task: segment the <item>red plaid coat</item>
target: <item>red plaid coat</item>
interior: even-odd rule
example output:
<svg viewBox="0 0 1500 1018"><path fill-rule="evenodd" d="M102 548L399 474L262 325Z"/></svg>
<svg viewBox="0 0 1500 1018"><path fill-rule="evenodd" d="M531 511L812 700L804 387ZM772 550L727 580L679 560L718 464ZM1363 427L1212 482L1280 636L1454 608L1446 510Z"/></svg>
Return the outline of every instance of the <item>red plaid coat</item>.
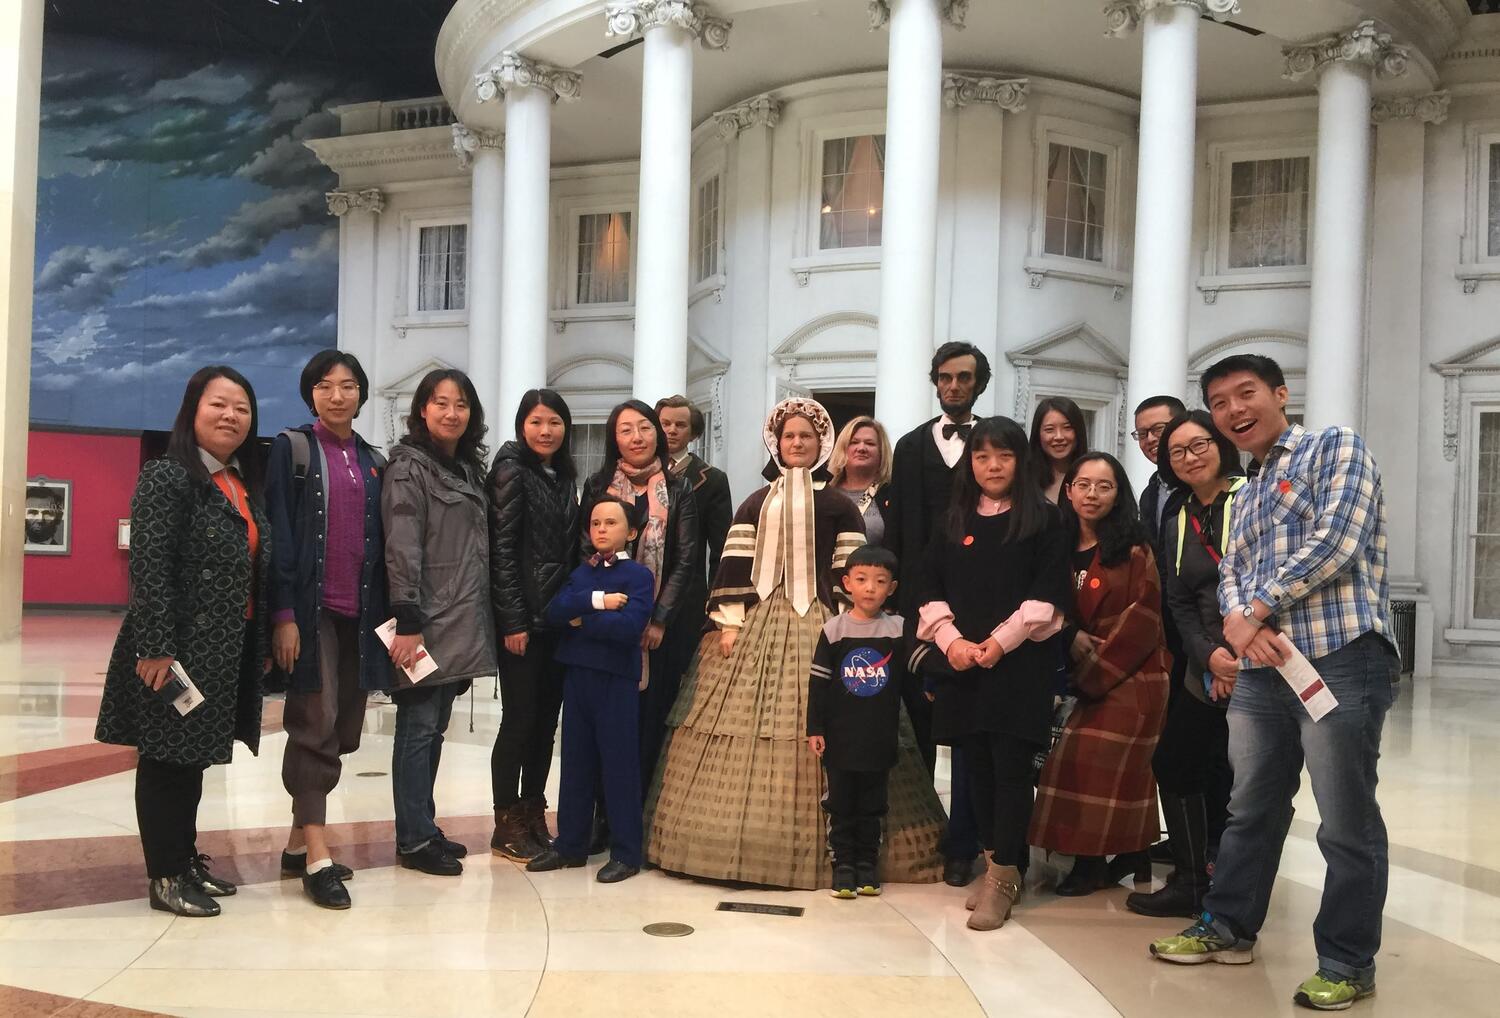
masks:
<svg viewBox="0 0 1500 1018"><path fill-rule="evenodd" d="M1042 770L1028 841L1042 848L1073 855L1110 855L1147 848L1159 837L1158 812L1151 760L1164 720L1169 688L1169 665L1164 645L1159 575L1149 546L1136 546L1127 561L1115 567L1102 567L1097 553L1075 594L1075 615L1080 629L1105 641L1074 667L1072 682L1080 699Z"/></svg>

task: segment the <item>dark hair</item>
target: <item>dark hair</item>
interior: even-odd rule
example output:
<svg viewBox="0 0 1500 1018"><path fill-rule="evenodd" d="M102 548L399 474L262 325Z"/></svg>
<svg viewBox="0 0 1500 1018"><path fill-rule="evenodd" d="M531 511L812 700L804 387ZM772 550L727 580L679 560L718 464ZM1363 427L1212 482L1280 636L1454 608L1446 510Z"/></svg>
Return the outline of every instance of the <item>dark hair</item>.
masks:
<svg viewBox="0 0 1500 1018"><path fill-rule="evenodd" d="M1071 485L1081 467L1089 462L1102 462L1107 464L1113 472L1117 490L1115 504L1109 513L1095 524L1101 564L1107 567L1117 566L1126 561L1136 545L1149 545L1150 537L1140 518L1136 499L1123 465L1111 454L1096 451L1084 454L1072 463L1065 477L1064 488ZM1064 524L1075 541L1079 533L1080 523L1068 497L1060 497L1059 504Z"/></svg>
<svg viewBox="0 0 1500 1018"><path fill-rule="evenodd" d="M639 513L637 507L624 499L614 494L607 493L600 496L590 504L588 514L582 521L585 539L587 540L592 513L594 509L603 504L615 504L621 507L628 528L640 530Z"/></svg>
<svg viewBox="0 0 1500 1018"><path fill-rule="evenodd" d="M1252 373L1273 390L1286 385L1282 369L1276 361L1266 356L1254 354L1237 354L1220 359L1205 370L1200 379L1200 391L1206 404L1210 384L1231 374L1244 371Z"/></svg>
<svg viewBox="0 0 1500 1018"><path fill-rule="evenodd" d="M973 472L973 454L983 447L1013 452L1016 460L1016 468L1009 494L1011 505L1005 542L1023 540L1043 529L1048 509L1030 462L1032 454L1025 433L1019 424L1009 418L998 416L978 420L966 443L964 455L955 472L953 492L948 513L947 527L949 539L961 541L967 529L969 516L976 510L982 492Z"/></svg>
<svg viewBox="0 0 1500 1018"><path fill-rule="evenodd" d="M186 384L181 404L170 432L165 455L181 464L193 480L202 484L212 483L209 474L201 459L195 429L197 411L208 383L217 378L223 378L241 387L248 397L251 413L249 429L245 439L234 453L239 462L239 473L248 491L253 495L259 494L264 473L261 449L258 440L258 412L256 395L250 382L239 372L230 366L221 364L202 367L192 375Z"/></svg>
<svg viewBox="0 0 1500 1018"><path fill-rule="evenodd" d="M459 441L454 458L459 462L468 464L483 472L488 450L483 441L486 430L483 408L471 379L461 369L433 369L423 377L414 393L406 423L408 431L400 443L422 448L430 452L441 455L430 435L423 414L438 385L449 380L459 387L469 405L470 413L469 421Z"/></svg>
<svg viewBox="0 0 1500 1018"><path fill-rule="evenodd" d="M1171 462L1168 441L1178 428L1189 423L1197 425L1206 431L1218 450L1220 461L1218 477L1228 477L1241 473L1240 454L1233 442L1216 427L1211 416L1206 410L1197 409L1175 417L1167 424L1160 438L1157 470L1162 481L1175 489L1187 490L1189 486L1177 476Z"/></svg>
<svg viewBox="0 0 1500 1018"><path fill-rule="evenodd" d="M1138 404L1134 411L1133 416L1137 416L1146 410L1157 407L1164 407L1170 410L1173 417L1186 413L1187 408L1182 400L1175 396L1164 394L1147 397Z"/></svg>
<svg viewBox="0 0 1500 1018"><path fill-rule="evenodd" d="M898 574L898 559L895 552L877 545L864 544L858 547L848 556L845 566L846 572L858 566L882 568L888 571L894 579Z"/></svg>
<svg viewBox="0 0 1500 1018"><path fill-rule="evenodd" d="M360 396L356 416L366 403L369 395L368 378L359 361L353 354L335 349L324 349L313 355L301 373L299 391L306 405L315 412L313 390L317 383L324 379L335 367L341 365L349 369L358 384Z"/></svg>
<svg viewBox="0 0 1500 1018"><path fill-rule="evenodd" d="M684 395L673 395L656 401L655 409L659 419L661 410L665 408L684 409L689 410L690 420L690 429L694 440L701 438L705 429L705 418L703 412Z"/></svg>
<svg viewBox="0 0 1500 1018"><path fill-rule="evenodd" d="M621 455L616 436L616 426L619 418L625 410L634 410L645 418L654 429L657 441L656 452L664 473L670 473L670 461L665 435L655 412L649 405L638 399L630 399L616 406L611 412L606 422L604 458L594 477L602 480L604 488L608 487L614 477Z"/></svg>
<svg viewBox="0 0 1500 1018"><path fill-rule="evenodd" d="M1040 401L1033 414L1030 433L1030 446L1034 459L1034 469L1039 484L1045 489L1052 481L1052 466L1042 447L1041 436L1042 423L1047 413L1055 411L1063 415L1074 430L1075 443L1069 468L1089 449L1087 426L1081 409L1076 402L1066 397L1055 396L1045 398Z"/></svg>
<svg viewBox="0 0 1500 1018"><path fill-rule="evenodd" d="M551 465L561 480L573 481L576 477L576 467L570 452L573 426L569 407L561 395L552 389L531 389L522 395L515 417L515 435L522 457L540 462L539 458L525 440L523 431L526 418L539 406L552 410L562 419L565 429L563 441L553 456Z"/></svg>
<svg viewBox="0 0 1500 1018"><path fill-rule="evenodd" d="M986 390L991 379L991 367L987 356L976 346L970 343L958 341L950 341L939 346L932 357L930 368L930 383L937 386L939 367L945 362L962 356L973 356L976 362L975 395L980 395Z"/></svg>

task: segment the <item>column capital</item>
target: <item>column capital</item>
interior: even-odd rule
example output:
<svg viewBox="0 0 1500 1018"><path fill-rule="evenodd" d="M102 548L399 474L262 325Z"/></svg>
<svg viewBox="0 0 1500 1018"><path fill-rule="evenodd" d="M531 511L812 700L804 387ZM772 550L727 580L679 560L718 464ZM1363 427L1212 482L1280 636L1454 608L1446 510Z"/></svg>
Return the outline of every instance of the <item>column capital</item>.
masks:
<svg viewBox="0 0 1500 1018"><path fill-rule="evenodd" d="M970 0L940 0L939 4L942 16L957 29L964 29ZM886 26L890 19L890 8L891 0L868 0L868 13L871 31L877 31Z"/></svg>
<svg viewBox="0 0 1500 1018"><path fill-rule="evenodd" d="M329 191L325 194L328 212L336 217L342 217L352 210L364 210L374 214L382 213L385 205L385 196L379 188Z"/></svg>
<svg viewBox="0 0 1500 1018"><path fill-rule="evenodd" d="M703 48L719 50L727 48L732 21L713 15L706 5L688 0L624 0L607 5L606 10L606 36L634 36L664 25L672 25L688 32L698 39Z"/></svg>
<svg viewBox="0 0 1500 1018"><path fill-rule="evenodd" d="M744 101L729 108L712 114L720 137L726 141L734 140L740 133L753 127L774 128L779 122L782 110L782 102L767 93Z"/></svg>
<svg viewBox="0 0 1500 1018"><path fill-rule="evenodd" d="M460 123L452 124L453 147L460 166L466 169L471 166L475 154L482 149L495 149L503 151L503 133L472 128Z"/></svg>
<svg viewBox="0 0 1500 1018"><path fill-rule="evenodd" d="M1193 8L1200 16L1206 13L1216 21L1224 22L1241 11L1240 0L1109 0L1103 10L1106 20L1106 34L1122 38L1136 29L1143 18L1156 9L1178 6Z"/></svg>
<svg viewBox="0 0 1500 1018"><path fill-rule="evenodd" d="M497 100L510 90L520 88L537 88L551 93L552 100L575 101L581 97L581 74L529 59L514 51L504 51L499 61L475 76L474 82L479 103Z"/></svg>
<svg viewBox="0 0 1500 1018"><path fill-rule="evenodd" d="M1423 95L1402 96L1377 99L1372 104L1372 118L1376 125L1394 120L1413 119L1430 124L1442 124L1447 118L1452 95L1447 89Z"/></svg>
<svg viewBox="0 0 1500 1018"><path fill-rule="evenodd" d="M963 108L972 104L991 104L1006 112L1019 113L1026 109L1030 82L1026 79L1005 79L945 73L943 87L945 105L951 109Z"/></svg>
<svg viewBox="0 0 1500 1018"><path fill-rule="evenodd" d="M1289 80L1298 80L1336 62L1351 62L1371 67L1382 78L1398 77L1405 74L1409 55L1408 47L1395 43L1391 35L1378 29L1374 21L1365 20L1351 29L1307 43L1282 48L1285 61L1283 77Z"/></svg>

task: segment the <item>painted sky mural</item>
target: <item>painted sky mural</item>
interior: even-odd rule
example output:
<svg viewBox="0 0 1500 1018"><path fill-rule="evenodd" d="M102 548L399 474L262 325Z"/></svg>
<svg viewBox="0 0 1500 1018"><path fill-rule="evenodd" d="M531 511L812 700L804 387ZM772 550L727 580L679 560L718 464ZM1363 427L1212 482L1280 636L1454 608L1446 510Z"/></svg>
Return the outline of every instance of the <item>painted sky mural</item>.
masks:
<svg viewBox="0 0 1500 1018"><path fill-rule="evenodd" d="M170 427L187 376L203 364L227 362L245 373L257 390L263 435L309 417L296 391L299 369L313 351L336 343L338 230L323 197L336 181L302 144L303 139L336 134L339 125L327 106L361 97L362 88L314 73L292 74L241 60L159 51L101 40L48 36L44 49L31 409L33 423L144 429Z"/></svg>

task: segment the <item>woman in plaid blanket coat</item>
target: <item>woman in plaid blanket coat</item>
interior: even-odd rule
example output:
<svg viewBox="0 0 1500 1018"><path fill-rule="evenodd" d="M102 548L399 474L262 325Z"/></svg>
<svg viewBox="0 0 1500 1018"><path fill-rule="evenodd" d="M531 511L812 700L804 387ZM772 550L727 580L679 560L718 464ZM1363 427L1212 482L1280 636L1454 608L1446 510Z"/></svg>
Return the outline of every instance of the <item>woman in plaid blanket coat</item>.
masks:
<svg viewBox="0 0 1500 1018"><path fill-rule="evenodd" d="M1128 872L1149 880L1150 869L1144 850L1159 838L1158 811L1151 760L1164 721L1170 671L1164 645L1159 577L1148 537L1139 520L1135 499L1122 465L1107 453L1091 453L1077 460L1065 477L1061 509L1074 539L1074 601L1067 633L1074 662L1070 684L1078 701L1042 771L1029 836L1031 845L1075 856L1074 871L1056 888L1060 895L1082 895L1112 885Z"/></svg>

